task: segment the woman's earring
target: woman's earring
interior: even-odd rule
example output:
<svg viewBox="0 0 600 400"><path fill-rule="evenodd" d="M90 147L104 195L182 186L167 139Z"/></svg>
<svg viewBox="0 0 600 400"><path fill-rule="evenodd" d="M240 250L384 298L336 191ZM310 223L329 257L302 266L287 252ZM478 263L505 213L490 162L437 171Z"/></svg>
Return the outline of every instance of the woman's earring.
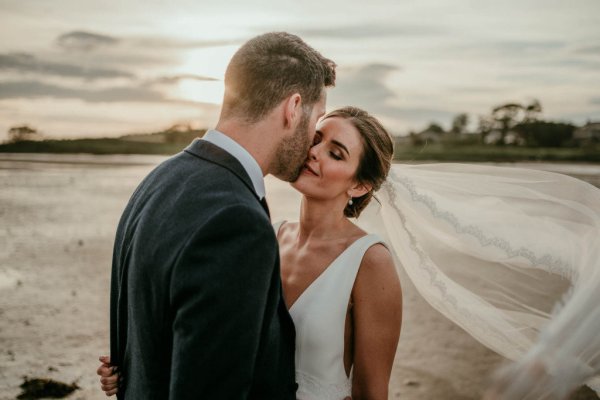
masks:
<svg viewBox="0 0 600 400"><path fill-rule="evenodd" d="M353 201L351 196L348 202L348 205L351 206L353 205Z"/></svg>

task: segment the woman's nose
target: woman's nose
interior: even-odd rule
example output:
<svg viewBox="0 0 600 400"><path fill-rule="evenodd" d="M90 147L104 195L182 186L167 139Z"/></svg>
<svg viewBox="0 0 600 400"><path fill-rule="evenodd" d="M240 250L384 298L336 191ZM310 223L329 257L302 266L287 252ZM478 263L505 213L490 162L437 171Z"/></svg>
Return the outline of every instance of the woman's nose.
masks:
<svg viewBox="0 0 600 400"><path fill-rule="evenodd" d="M315 144L309 149L308 158L312 160L316 160L317 158L317 156L319 144Z"/></svg>

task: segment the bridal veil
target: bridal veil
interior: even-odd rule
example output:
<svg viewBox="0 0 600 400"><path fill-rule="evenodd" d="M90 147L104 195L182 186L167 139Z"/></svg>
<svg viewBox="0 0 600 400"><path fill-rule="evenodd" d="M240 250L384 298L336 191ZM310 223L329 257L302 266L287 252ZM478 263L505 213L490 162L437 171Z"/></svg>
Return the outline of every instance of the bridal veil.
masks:
<svg viewBox="0 0 600 400"><path fill-rule="evenodd" d="M386 183L377 195L382 205L380 212L389 242L399 262L424 298L435 308L486 346L514 362L498 374L496 398L564 398L571 390L584 383L600 392L600 236L600 190L587 183L561 174L527 169L464 164L424 164L420 165L394 165Z"/></svg>

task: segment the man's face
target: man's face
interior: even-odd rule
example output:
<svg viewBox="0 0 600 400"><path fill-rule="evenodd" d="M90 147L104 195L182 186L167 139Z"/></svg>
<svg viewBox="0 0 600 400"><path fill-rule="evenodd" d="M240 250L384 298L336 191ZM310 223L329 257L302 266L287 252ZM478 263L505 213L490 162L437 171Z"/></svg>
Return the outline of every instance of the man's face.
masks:
<svg viewBox="0 0 600 400"><path fill-rule="evenodd" d="M315 135L317 122L325 113L326 94L324 90L321 99L315 103L309 112L304 112L292 136L282 140L277 150L276 165L273 170L273 174L280 179L289 182L293 182L297 179L301 172L307 157L308 151L313 141Z"/></svg>

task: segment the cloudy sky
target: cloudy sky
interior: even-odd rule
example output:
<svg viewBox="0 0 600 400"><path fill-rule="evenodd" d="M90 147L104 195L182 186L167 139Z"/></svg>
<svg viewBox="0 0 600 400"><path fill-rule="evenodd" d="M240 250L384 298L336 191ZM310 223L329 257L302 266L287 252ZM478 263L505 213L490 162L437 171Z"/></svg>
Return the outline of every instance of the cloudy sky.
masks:
<svg viewBox="0 0 600 400"><path fill-rule="evenodd" d="M255 35L276 29L296 33L339 65L337 87L330 93L328 109L347 104L362 106L382 119L394 134L405 134L410 130L420 130L432 120L448 127L454 114L468 112L473 121L499 103L541 101L546 119L584 123L588 120L600 120L600 0L380 0L360 1L323 0L317 1L264 0L258 1L230 0L212 1L190 0L123 0L116 2L77 0L0 0L0 141L12 125L29 124L50 137L108 136L161 130L175 123L189 123L198 127L212 127L216 121L222 94L222 79L228 60L242 42Z"/></svg>

